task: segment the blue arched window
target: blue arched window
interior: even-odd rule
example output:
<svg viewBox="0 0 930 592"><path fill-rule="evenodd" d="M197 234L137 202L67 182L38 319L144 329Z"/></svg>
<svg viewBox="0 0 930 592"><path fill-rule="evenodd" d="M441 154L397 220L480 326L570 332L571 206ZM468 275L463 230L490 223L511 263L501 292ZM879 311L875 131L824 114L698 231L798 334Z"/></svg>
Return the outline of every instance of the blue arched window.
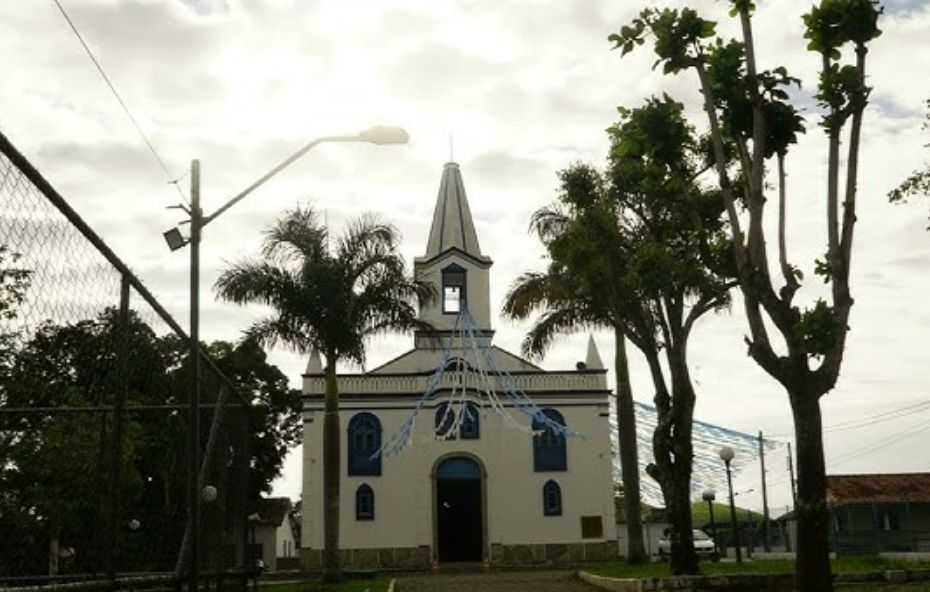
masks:
<svg viewBox="0 0 930 592"><path fill-rule="evenodd" d="M480 418L478 405L468 402L463 410L458 432L450 431L455 421L457 406L445 402L437 406L434 421L436 436L443 436L447 439L455 439L460 436L462 440L480 439Z"/></svg>
<svg viewBox="0 0 930 592"><path fill-rule="evenodd" d="M434 424L436 436L448 439L456 439L456 434L450 431L455 420L455 411L453 407L447 403L441 403L436 408Z"/></svg>
<svg viewBox="0 0 930 592"><path fill-rule="evenodd" d="M370 413L365 412L353 416L349 423L348 430L348 441L347 454L349 475L369 475L374 476L381 475L381 455L371 458L381 446L381 424L377 417Z"/></svg>
<svg viewBox="0 0 930 592"><path fill-rule="evenodd" d="M562 502L560 486L554 480L548 480L543 487L543 503L544 515L549 516L558 516L562 515Z"/></svg>
<svg viewBox="0 0 930 592"><path fill-rule="evenodd" d="M566 445L565 436L537 418L533 418L532 430L537 433L533 437L534 470L538 472L551 471L567 471ZM565 421L562 415L554 409L546 408L541 411L548 419L560 425L565 426Z"/></svg>
<svg viewBox="0 0 930 592"><path fill-rule="evenodd" d="M363 484L358 487L355 494L356 508L356 520L373 520L375 507L374 502L374 493L371 487L367 484Z"/></svg>
<svg viewBox="0 0 930 592"><path fill-rule="evenodd" d="M467 403L463 412L460 429L461 438L464 440L473 439L479 439L480 435L480 423L478 406L473 403Z"/></svg>

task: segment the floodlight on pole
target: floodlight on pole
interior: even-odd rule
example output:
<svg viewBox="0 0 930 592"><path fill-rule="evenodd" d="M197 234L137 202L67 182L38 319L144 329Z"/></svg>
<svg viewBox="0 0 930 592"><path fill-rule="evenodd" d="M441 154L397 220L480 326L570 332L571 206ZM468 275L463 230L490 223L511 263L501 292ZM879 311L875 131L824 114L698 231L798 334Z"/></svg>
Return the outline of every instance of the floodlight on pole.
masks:
<svg viewBox="0 0 930 592"><path fill-rule="evenodd" d="M175 251L185 246L189 242L182 234L179 228L175 227L163 233L164 238L171 251Z"/></svg>
<svg viewBox="0 0 930 592"><path fill-rule="evenodd" d="M170 249L174 251L189 244L191 248L190 283L190 350L189 441L189 482L188 495L189 513L188 526L182 546L187 545L188 575L188 592L199 592L199 534L198 530L201 496L210 497L216 489L208 485L212 492L200 491L198 485L200 468L199 463L199 361L200 357L199 336L199 277L201 236L202 228L317 145L328 142L364 142L380 145L408 143L410 137L403 128L388 126L376 126L351 135L326 136L312 140L225 203L210 215L205 215L200 205L200 162L194 159L191 164L191 202L189 207L177 206L190 214L190 238L186 239L177 228L166 231L164 237ZM178 569L183 565L179 557Z"/></svg>

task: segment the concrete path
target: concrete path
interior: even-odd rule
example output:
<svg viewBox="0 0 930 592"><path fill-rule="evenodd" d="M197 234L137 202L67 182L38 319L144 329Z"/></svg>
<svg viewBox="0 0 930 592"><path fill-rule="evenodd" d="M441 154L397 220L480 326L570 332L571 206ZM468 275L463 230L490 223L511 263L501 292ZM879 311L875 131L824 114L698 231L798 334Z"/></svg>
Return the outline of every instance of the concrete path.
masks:
<svg viewBox="0 0 930 592"><path fill-rule="evenodd" d="M569 592L590 592L597 590L578 580L574 571L533 571L527 572L471 573L413 576L397 578L394 592Z"/></svg>

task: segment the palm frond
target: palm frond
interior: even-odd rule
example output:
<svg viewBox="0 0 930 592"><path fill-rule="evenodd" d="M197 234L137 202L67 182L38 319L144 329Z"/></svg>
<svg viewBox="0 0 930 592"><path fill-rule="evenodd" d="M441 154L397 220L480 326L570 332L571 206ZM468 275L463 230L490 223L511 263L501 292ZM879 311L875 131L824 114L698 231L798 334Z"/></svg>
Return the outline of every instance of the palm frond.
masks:
<svg viewBox="0 0 930 592"><path fill-rule="evenodd" d="M521 345L521 350L524 355L531 358L538 358L543 355L557 335L581 331L593 325L590 319L586 318L582 311L576 308L566 307L545 312L532 327Z"/></svg>
<svg viewBox="0 0 930 592"><path fill-rule="evenodd" d="M545 244L549 242L564 233L571 220L567 213L559 205L550 205L539 209L532 214L529 227L530 231L536 233L540 240Z"/></svg>
<svg viewBox="0 0 930 592"><path fill-rule="evenodd" d="M400 238L399 231L392 225L382 220L379 216L372 214L366 214L350 222L348 226L338 241L335 256L339 260L349 263L353 267L364 267L367 261L378 256L382 257L395 255Z"/></svg>
<svg viewBox="0 0 930 592"><path fill-rule="evenodd" d="M213 286L219 298L238 304L257 303L273 306L281 301L285 293L296 291L299 287L298 283L288 270L261 261L247 260L233 266L222 273Z"/></svg>
<svg viewBox="0 0 930 592"><path fill-rule="evenodd" d="M294 209L288 211L266 231L262 249L262 254L267 260L285 265L296 261L317 260L327 257L328 231L325 225L320 222L319 217L312 208L298 206Z"/></svg>
<svg viewBox="0 0 930 592"><path fill-rule="evenodd" d="M312 349L319 349L319 344L312 333L308 334L302 325L291 318L274 315L255 322L243 332L243 341L253 341L265 348L272 348L278 345L284 345L301 354L309 354Z"/></svg>
<svg viewBox="0 0 930 592"><path fill-rule="evenodd" d="M521 320L525 319L536 310L545 308L550 298L551 279L549 275L536 272L528 272L521 275L511 286L505 298L503 309L504 315L512 319Z"/></svg>

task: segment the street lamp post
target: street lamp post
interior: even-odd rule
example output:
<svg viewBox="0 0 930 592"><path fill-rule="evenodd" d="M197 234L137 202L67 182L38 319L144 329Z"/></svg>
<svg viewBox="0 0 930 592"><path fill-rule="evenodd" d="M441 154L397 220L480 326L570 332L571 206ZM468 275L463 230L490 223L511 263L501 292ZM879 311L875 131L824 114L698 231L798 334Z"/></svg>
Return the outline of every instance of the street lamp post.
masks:
<svg viewBox="0 0 930 592"><path fill-rule="evenodd" d="M714 551L719 554L719 548L717 540L716 528L713 503L715 499L715 492L712 490L706 490L702 493L702 497L708 504L711 529L711 536L714 546Z"/></svg>
<svg viewBox="0 0 930 592"><path fill-rule="evenodd" d="M185 240L177 227L164 233L164 237L171 251L190 245L190 336L191 368L189 388L189 478L188 563L189 569L188 592L198 592L199 570L199 527L201 492L199 485L199 415L200 393L199 297L200 245L202 228L317 145L330 142L365 142L379 145L408 143L409 137L405 130L398 127L376 126L351 135L326 136L312 140L232 198L211 214L205 216L200 205L200 161L195 159L191 164L191 203L189 208L182 207L190 216L190 238Z"/></svg>
<svg viewBox="0 0 930 592"><path fill-rule="evenodd" d="M719 450L719 457L725 462L728 484L730 509L731 517L731 523L737 563L742 563L742 555L740 547L738 525L736 513L730 463L736 454L731 447L725 446Z"/></svg>

